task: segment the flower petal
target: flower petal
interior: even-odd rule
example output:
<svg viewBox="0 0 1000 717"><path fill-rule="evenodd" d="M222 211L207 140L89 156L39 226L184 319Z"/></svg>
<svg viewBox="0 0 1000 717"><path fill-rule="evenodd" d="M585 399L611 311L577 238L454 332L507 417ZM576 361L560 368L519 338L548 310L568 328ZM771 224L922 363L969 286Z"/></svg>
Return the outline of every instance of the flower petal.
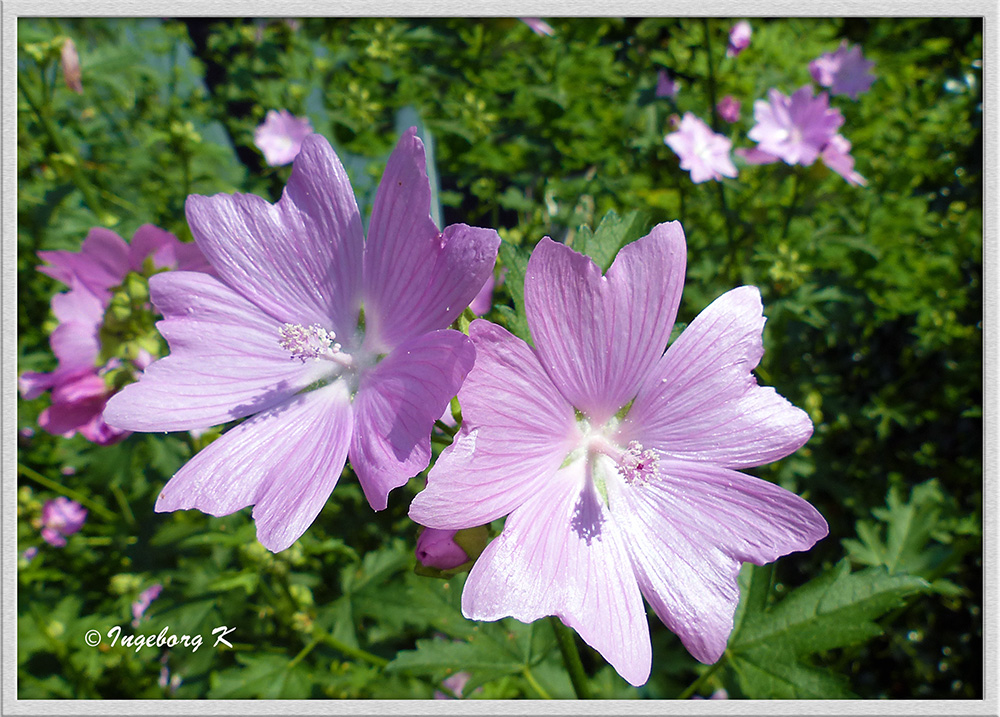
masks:
<svg viewBox="0 0 1000 717"><path fill-rule="evenodd" d="M500 327L485 320L475 320L470 327L470 336L476 348L476 363L458 394L463 413L463 425L453 443L442 452L429 474L427 487L411 502L410 515L414 521L430 527L456 529L485 524L508 513L534 495L558 469L579 440L574 411L554 386L532 350L521 340Z"/></svg>
<svg viewBox="0 0 1000 717"><path fill-rule="evenodd" d="M60 250L38 252L38 256L51 265L38 267L39 271L48 275L72 288L81 285L85 287L98 297L105 295L109 289L121 283L128 270L129 245L115 232L100 227L91 229L84 241L79 252Z"/></svg>
<svg viewBox="0 0 1000 717"><path fill-rule="evenodd" d="M357 325L363 250L362 225L354 195L345 170L328 142L317 134L306 138L280 201L274 205L255 195L242 194L189 197L186 205L187 217L196 242L223 280L276 320L305 325L316 323L343 336L353 335Z"/></svg>
<svg viewBox="0 0 1000 717"><path fill-rule="evenodd" d="M534 249L528 265L525 282L525 303L528 320L541 362L563 395L594 422L601 425L634 398L645 375L653 368L666 346L680 300L685 266L685 239L679 222L656 225L649 235L622 248L605 277L591 259L545 237Z"/></svg>
<svg viewBox="0 0 1000 717"><path fill-rule="evenodd" d="M764 564L791 552L809 549L829 531L823 518L808 502L776 485L734 471L705 464L665 459L660 463L658 480L632 486L612 483L612 513L628 536L626 543L642 592L663 622L678 635L692 655L708 665L718 660L727 644L739 595L736 579L742 561Z"/></svg>
<svg viewBox="0 0 1000 717"><path fill-rule="evenodd" d="M755 287L745 286L727 292L700 313L669 348L643 386L619 430L618 440L623 445L635 440L666 455L714 463L733 468L763 465L787 456L803 445L812 434L812 424L807 414L776 393L773 388L759 386L752 372L763 354L761 334L764 322L759 291Z"/></svg>
<svg viewBox="0 0 1000 717"><path fill-rule="evenodd" d="M105 413L105 420L115 427L144 431L160 431L201 429L246 416L277 405L330 372L330 363L322 361L297 362L279 345L281 324L215 278L204 273L175 271L154 275L150 281L151 296L156 307L165 317L156 325L170 345L171 354L148 366L139 381L126 387L111 399Z"/></svg>
<svg viewBox="0 0 1000 717"><path fill-rule="evenodd" d="M364 373L354 402L356 428L351 442L350 457L370 505L377 511L386 508L388 493L427 467L430 459L430 433L434 423L456 393L475 362L475 349L467 337L457 331L440 330L410 339L398 347L373 369Z"/></svg>
<svg viewBox="0 0 1000 717"><path fill-rule="evenodd" d="M258 540L273 553L284 550L301 536L323 508L343 470L352 428L352 413L347 388L339 381L328 386L294 397L280 405L254 416L228 432L197 454L170 480L157 499L155 510L161 512L193 508L215 516L226 515L253 504L253 517L256 523Z"/></svg>
<svg viewBox="0 0 1000 717"><path fill-rule="evenodd" d="M104 308L100 300L87 289L80 287L73 290L52 296L52 311L60 322L50 337L50 344L54 353L59 360L61 368L94 367L100 350L99 330L103 320Z"/></svg>
<svg viewBox="0 0 1000 717"><path fill-rule="evenodd" d="M496 231L459 224L452 225L439 232L429 215L431 195L423 144L412 128L404 133L390 157L376 194L369 226L364 268L366 340L373 349L385 351L399 345L408 339L433 330L445 328L455 320L476 296L492 272L500 240Z"/></svg>
<svg viewBox="0 0 1000 717"><path fill-rule="evenodd" d="M556 615L604 657L627 681L637 686L647 682L651 666L651 647L645 610L619 529L591 486L583 481L584 460L578 460L549 480L531 499L511 514L501 535L492 542L477 560L465 584L462 600L463 613L468 619L492 621L509 616L526 623L550 615Z"/></svg>

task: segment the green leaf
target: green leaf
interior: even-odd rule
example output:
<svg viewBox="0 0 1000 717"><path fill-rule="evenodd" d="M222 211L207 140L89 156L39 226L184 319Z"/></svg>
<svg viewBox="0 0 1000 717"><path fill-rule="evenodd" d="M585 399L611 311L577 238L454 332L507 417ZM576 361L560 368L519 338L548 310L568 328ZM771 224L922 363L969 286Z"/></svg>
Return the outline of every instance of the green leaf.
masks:
<svg viewBox="0 0 1000 717"><path fill-rule="evenodd" d="M504 285L510 293L514 303L514 308L499 306L497 308L507 329L524 340L530 342L530 334L524 309L524 281L529 255L528 251L502 240L499 250L499 260L503 267L507 268L507 273Z"/></svg>
<svg viewBox="0 0 1000 717"><path fill-rule="evenodd" d="M595 232L591 232L588 227L581 227L574 241L574 248L592 258L603 271L607 271L618 252L624 245L639 238L643 235L647 219L638 211L630 211L621 218L612 210L606 214Z"/></svg>
<svg viewBox="0 0 1000 717"><path fill-rule="evenodd" d="M289 669L289 658L284 655L262 654L238 654L236 660L242 664L242 668L231 668L212 675L211 688L207 696L211 699L240 699L250 698L273 699L299 699L309 697L311 689L311 679L305 668L301 664Z"/></svg>
<svg viewBox="0 0 1000 717"><path fill-rule="evenodd" d="M832 569L793 591L783 600L768 609L762 596L766 573L755 568L748 587L743 593L743 606L737 611L742 618L727 650L729 668L734 672L745 694L752 698L791 698L842 697L847 695L845 683L810 665L806 658L818 652L860 643L882 634L883 628L874 621L890 610L904 603L907 597L928 589L927 581L917 577L889 575L884 568L872 568L851 574L849 561L845 559Z"/></svg>
<svg viewBox="0 0 1000 717"><path fill-rule="evenodd" d="M892 486L887 496L885 508L876 508L871 511L877 521L857 521L856 526L858 539L844 539L842 543L852 561L865 565L885 567L890 574L918 575L931 581L932 588L936 586L949 593L956 587L947 580L936 580L942 575L934 573L956 550L937 541L938 533L943 533L942 539L948 539L942 515L946 499L937 481L933 479L912 487L908 501L904 501L897 486Z"/></svg>

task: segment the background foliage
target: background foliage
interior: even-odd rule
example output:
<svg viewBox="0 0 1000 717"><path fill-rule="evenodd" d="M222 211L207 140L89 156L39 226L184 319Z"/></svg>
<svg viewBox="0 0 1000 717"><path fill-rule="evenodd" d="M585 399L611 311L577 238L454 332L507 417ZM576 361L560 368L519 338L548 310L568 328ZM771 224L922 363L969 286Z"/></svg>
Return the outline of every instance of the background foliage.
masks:
<svg viewBox="0 0 1000 717"><path fill-rule="evenodd" d="M755 472L808 498L828 519L831 535L811 551L742 573L743 597L728 654L714 667L700 666L651 612L654 670L648 685L633 689L579 641L593 697L668 699L726 688L730 697L980 698L982 694L982 90L982 27L980 19L757 19L750 48L736 58L723 57L730 19L552 19L555 37L540 37L515 19L200 20L22 19L18 27L18 370L51 370L49 298L63 287L34 270L40 249L76 249L92 225L109 226L128 239L140 224L154 223L189 241L182 205L188 193L255 192L276 201L290 168L267 168L251 136L268 109L288 108L330 139L347 166L364 214L399 129L417 122L432 142L442 220L497 227L505 241L500 263L509 270L489 317L525 334L519 287L527 251L545 234L564 241L608 264L621 243L642 236L653 223L680 218L687 235L689 269L679 320L687 323L716 296L743 282L760 286L768 319L759 378L811 414L816 431L804 450ZM444 581L414 574L415 529L405 512L422 479L392 494L387 511L373 515L349 469L317 521L292 548L274 556L257 543L248 510L225 518L152 512L157 492L201 443L186 434L136 435L110 449L38 432L19 437L18 551L40 547L35 559L18 561L18 698L427 698L455 671L472 673L464 695L474 698L573 696L550 623L471 623L459 611L462 575ZM878 80L858 101L833 97L867 188L853 187L823 167L743 166L736 180L695 185L662 140L674 112L711 117L710 96L732 95L743 102L742 120L721 130L747 148L753 101L773 86L787 94L810 81L807 62L836 48L842 38L861 44ZM84 632L129 626L131 601L154 582L165 586L138 632L206 635L199 651L86 646ZM35 526L43 502L63 493L91 509L86 525L61 550L42 543ZM83 94L70 93L58 72L58 47L72 37L81 57ZM660 68L668 68L682 86L675 100L654 97ZM48 398L18 404L18 428L33 428ZM211 629L234 625L233 649L212 649ZM160 684L164 666L181 684Z"/></svg>

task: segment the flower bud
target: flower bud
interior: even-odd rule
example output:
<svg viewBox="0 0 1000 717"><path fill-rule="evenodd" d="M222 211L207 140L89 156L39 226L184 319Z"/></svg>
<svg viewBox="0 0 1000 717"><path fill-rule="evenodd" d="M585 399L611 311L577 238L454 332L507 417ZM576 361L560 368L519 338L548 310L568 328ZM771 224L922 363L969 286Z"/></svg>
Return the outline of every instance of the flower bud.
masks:
<svg viewBox="0 0 1000 717"><path fill-rule="evenodd" d="M454 540L455 534L459 531L425 528L418 538L416 546L416 556L419 562L424 566L441 570L448 570L456 567L468 561L469 557L466 553Z"/></svg>

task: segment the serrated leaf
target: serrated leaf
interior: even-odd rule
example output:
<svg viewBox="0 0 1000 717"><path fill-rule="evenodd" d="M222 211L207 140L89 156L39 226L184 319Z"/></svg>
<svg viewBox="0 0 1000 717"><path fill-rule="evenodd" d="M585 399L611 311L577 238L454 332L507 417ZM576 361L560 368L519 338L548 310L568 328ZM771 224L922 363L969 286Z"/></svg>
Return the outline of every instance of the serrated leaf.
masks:
<svg viewBox="0 0 1000 717"><path fill-rule="evenodd" d="M618 252L624 245L641 237L645 229L646 219L639 211L631 211L620 217L612 210L606 214L594 233L582 227L574 239L574 248L592 258L603 271L607 271Z"/></svg>
<svg viewBox="0 0 1000 717"><path fill-rule="evenodd" d="M474 639L470 641L456 641L437 639L417 640L416 650L399 652L394 660L386 667L386 671L423 675L435 675L442 672L462 670L472 673L481 681L491 680L510 674L522 673L525 664L513 653L505 649L498 649L496 641L488 639Z"/></svg>
<svg viewBox="0 0 1000 717"><path fill-rule="evenodd" d="M847 686L847 680L842 676L823 669L808 666L794 660L776 660L770 650L758 649L732 656L729 663L736 676L745 695L752 698L783 699L846 699L854 696Z"/></svg>
<svg viewBox="0 0 1000 717"><path fill-rule="evenodd" d="M927 589L928 585L923 579L910 576L891 576L883 569L877 567L851 574L849 563L845 558L832 569L797 589L767 612L748 614L736 644L730 646L733 651L747 650L765 644L789 645L799 656L862 642L882 633L882 628L873 621L899 604L908 596Z"/></svg>
<svg viewBox="0 0 1000 717"><path fill-rule="evenodd" d="M287 656L263 654L245 655L237 655L237 660L242 664L242 668L231 668L212 675L211 688L207 696L211 699L237 699L244 698L279 699L299 699L309 697L311 689L311 680L305 668L300 664L289 669L290 660Z"/></svg>

